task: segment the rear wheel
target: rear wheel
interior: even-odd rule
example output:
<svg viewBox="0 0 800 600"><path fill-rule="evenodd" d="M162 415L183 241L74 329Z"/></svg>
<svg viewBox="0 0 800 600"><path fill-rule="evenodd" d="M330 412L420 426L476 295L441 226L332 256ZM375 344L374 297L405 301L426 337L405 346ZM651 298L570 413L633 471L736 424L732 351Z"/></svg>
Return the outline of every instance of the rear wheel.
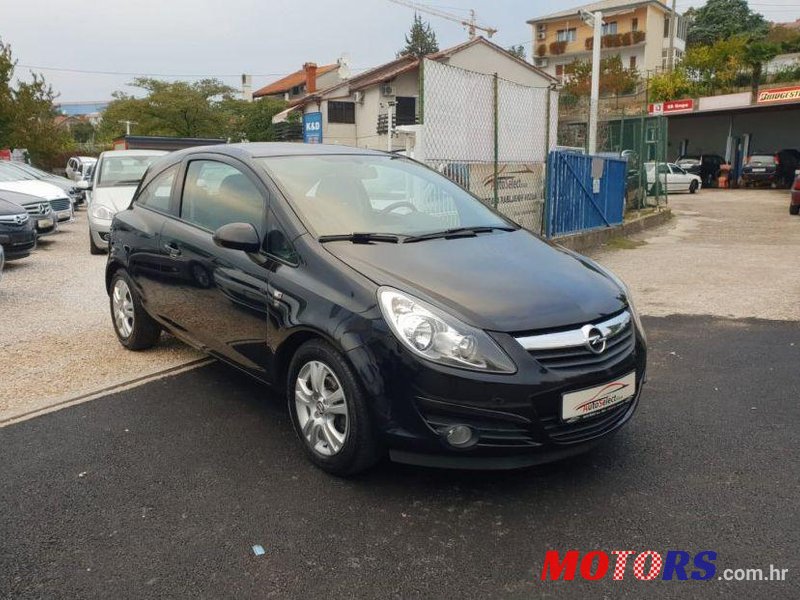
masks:
<svg viewBox="0 0 800 600"><path fill-rule="evenodd" d="M121 268L112 277L110 289L110 307L113 326L121 344L129 350L141 350L149 348L155 345L160 337L161 327L144 309L127 272Z"/></svg>
<svg viewBox="0 0 800 600"><path fill-rule="evenodd" d="M800 214L800 205L790 205L789 210L790 214L792 215L796 215Z"/></svg>
<svg viewBox="0 0 800 600"><path fill-rule="evenodd" d="M363 391L357 377L343 355L329 344L320 340L312 340L302 345L293 357L289 370L287 386L288 406L294 428L308 458L317 466L330 473L341 476L351 475L367 469L380 459L382 454L378 444Z"/></svg>

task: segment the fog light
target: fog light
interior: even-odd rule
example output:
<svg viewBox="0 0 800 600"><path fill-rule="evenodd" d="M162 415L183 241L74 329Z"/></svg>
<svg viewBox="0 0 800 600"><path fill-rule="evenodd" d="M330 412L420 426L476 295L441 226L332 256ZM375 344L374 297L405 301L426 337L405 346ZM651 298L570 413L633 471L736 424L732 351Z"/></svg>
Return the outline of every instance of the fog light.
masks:
<svg viewBox="0 0 800 600"><path fill-rule="evenodd" d="M475 441L472 429L465 425L456 425L451 427L446 431L445 438L448 443L452 446L462 448L472 445Z"/></svg>

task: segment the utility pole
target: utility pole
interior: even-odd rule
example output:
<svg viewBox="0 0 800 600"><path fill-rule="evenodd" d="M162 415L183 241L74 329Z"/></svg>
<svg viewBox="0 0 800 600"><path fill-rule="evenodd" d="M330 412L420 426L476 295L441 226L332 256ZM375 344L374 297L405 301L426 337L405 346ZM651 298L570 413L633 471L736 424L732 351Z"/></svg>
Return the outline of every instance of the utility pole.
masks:
<svg viewBox="0 0 800 600"><path fill-rule="evenodd" d="M582 10L580 12L581 17L586 24L593 27L592 70L589 123L588 142L588 153L591 155L596 153L597 149L597 136L599 101L599 88L602 35L602 29L603 23L602 16L602 12L599 11L592 13Z"/></svg>
<svg viewBox="0 0 800 600"><path fill-rule="evenodd" d="M131 133L131 125L136 125L139 123L129 120L121 120L118 122L126 124L126 134L128 137Z"/></svg>
<svg viewBox="0 0 800 600"><path fill-rule="evenodd" d="M673 71L674 67L674 46L677 22L676 15L676 0L672 0L671 7L670 24L668 57L667 61L668 71Z"/></svg>

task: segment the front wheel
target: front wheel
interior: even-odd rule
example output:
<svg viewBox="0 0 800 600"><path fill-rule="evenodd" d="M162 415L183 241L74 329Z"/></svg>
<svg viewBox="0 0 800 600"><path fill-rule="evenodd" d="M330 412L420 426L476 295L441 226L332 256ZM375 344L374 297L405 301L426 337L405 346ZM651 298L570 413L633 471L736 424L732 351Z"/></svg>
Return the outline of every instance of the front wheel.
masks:
<svg viewBox="0 0 800 600"><path fill-rule="evenodd" d="M110 288L110 306L112 321L116 334L121 344L127 349L136 351L146 349L155 345L160 337L161 327L142 307L141 300L136 293L132 282L126 270L120 269L112 277Z"/></svg>
<svg viewBox="0 0 800 600"><path fill-rule="evenodd" d="M294 428L308 458L317 466L330 473L341 476L351 475L363 471L377 462L382 456L376 437L364 394L356 375L342 354L325 341L312 340L301 346L291 361L287 384L288 406Z"/></svg>
<svg viewBox="0 0 800 600"><path fill-rule="evenodd" d="M696 193L696 192L698 188L698 183L696 180L692 180L689 186L689 193L692 194Z"/></svg>

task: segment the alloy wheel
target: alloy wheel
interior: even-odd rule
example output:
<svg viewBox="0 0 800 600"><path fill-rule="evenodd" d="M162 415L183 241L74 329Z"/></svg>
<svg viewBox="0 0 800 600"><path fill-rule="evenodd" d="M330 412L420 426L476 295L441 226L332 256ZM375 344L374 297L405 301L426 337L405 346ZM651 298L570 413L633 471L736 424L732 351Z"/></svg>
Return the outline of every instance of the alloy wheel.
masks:
<svg viewBox="0 0 800 600"><path fill-rule="evenodd" d="M112 309L115 326L119 334L123 338L129 338L134 328L134 305L130 289L126 281L118 278L113 287L112 294Z"/></svg>
<svg viewBox="0 0 800 600"><path fill-rule="evenodd" d="M299 426L307 444L316 453L325 457L330 457L341 451L349 433L349 417L347 399L340 381L330 367L319 361L313 360L304 364L298 373L295 386L295 408Z"/></svg>

